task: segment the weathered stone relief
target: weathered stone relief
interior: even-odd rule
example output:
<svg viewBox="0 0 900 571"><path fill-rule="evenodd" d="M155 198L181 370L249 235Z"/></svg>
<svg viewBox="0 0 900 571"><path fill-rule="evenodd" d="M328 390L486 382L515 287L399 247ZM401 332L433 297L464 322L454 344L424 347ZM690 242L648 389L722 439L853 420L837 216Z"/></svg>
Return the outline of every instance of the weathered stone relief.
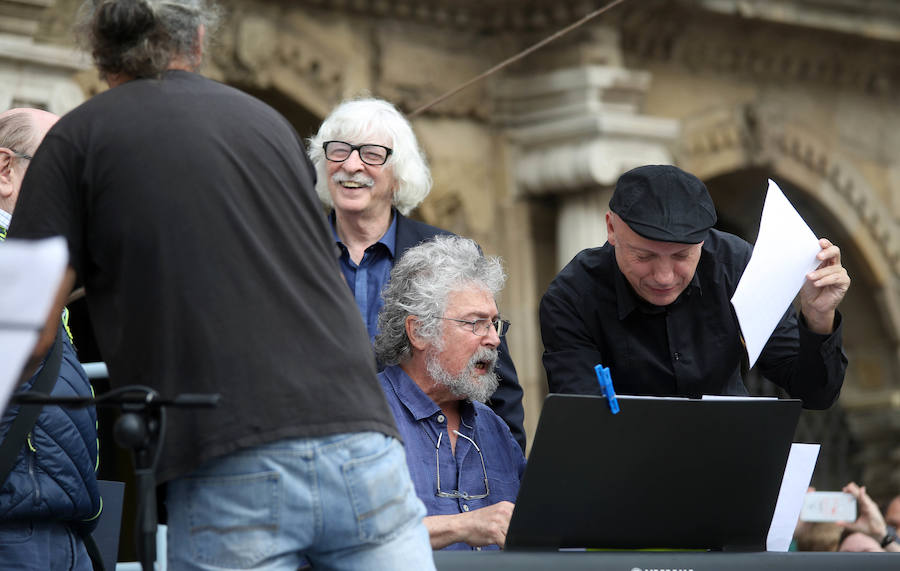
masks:
<svg viewBox="0 0 900 571"><path fill-rule="evenodd" d="M711 110L709 114L686 121L683 142L678 151L683 166L703 178L709 178L722 173L756 165L772 165L776 168L787 160L805 173L803 178L808 180L807 189L819 190L824 182L835 197L841 197L843 204L835 205L837 216L853 235L857 226L869 234L873 247L881 252L871 257L882 262L874 267L880 285L889 285L893 279L900 279L900 227L892 212L850 161L842 158L840 150L827 147L820 136L801 124L783 123L783 114L775 111L776 117L765 118L767 111L748 104L737 108ZM855 215L855 220L846 216L846 211L845 206Z"/></svg>
<svg viewBox="0 0 900 571"><path fill-rule="evenodd" d="M375 91L408 112L414 111L483 72L497 62L492 40L463 30L453 33L437 33L429 27L401 24L397 22L384 22L376 28L376 40L380 63L374 87ZM486 93L486 82L479 82L432 108L427 114L445 117L473 117L484 120L491 111Z"/></svg>
<svg viewBox="0 0 900 571"><path fill-rule="evenodd" d="M53 0L22 0L17 2L0 1L0 9L3 13L0 26L0 104L5 108L13 106L28 106L42 108L61 115L83 102L85 95L73 76L90 68L90 64L86 56L69 45L51 45L34 39L41 27L41 23L47 10L53 6Z"/></svg>
<svg viewBox="0 0 900 571"><path fill-rule="evenodd" d="M629 64L640 67L642 61L661 61L681 66L693 72L713 73L769 82L794 82L832 88L853 89L873 96L886 97L895 96L900 90L900 47L895 43L875 42L856 35L845 35L814 29L807 29L778 24L755 24L751 27L735 19L669 3L665 10L632 10L623 22L623 49L628 55Z"/></svg>
<svg viewBox="0 0 900 571"><path fill-rule="evenodd" d="M650 77L647 73L606 66L585 66L524 77L510 77L498 82L493 94L498 109L494 119L504 130L515 151L512 157L519 194L557 193L613 184L622 172L640 164L671 162L668 146L678 134L677 121L640 114L640 102L649 85Z"/></svg>
<svg viewBox="0 0 900 571"><path fill-rule="evenodd" d="M371 86L370 68L373 54L367 37L342 19L325 17L317 18L290 6L279 6L268 3L236 3L219 33L218 43L214 47L212 58L224 81L262 88L277 88L317 115L324 116L343 99L361 94Z"/></svg>

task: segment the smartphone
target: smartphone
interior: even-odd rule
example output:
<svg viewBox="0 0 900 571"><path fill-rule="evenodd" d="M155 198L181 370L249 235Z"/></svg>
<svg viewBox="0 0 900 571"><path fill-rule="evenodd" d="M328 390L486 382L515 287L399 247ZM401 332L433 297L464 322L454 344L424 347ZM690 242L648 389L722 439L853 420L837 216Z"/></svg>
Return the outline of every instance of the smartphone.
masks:
<svg viewBox="0 0 900 571"><path fill-rule="evenodd" d="M800 520L811 522L830 522L839 521L852 522L857 519L857 508L856 499L852 494L841 492L824 492L816 491L806 493L800 515Z"/></svg>

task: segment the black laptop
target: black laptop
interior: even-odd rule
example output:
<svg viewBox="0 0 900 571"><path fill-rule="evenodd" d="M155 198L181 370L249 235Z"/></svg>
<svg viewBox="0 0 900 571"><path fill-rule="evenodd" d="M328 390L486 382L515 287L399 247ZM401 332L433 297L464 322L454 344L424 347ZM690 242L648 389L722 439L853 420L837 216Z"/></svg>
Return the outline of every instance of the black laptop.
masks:
<svg viewBox="0 0 900 571"><path fill-rule="evenodd" d="M545 401L507 535L506 550L553 550L563 548L643 549L689 549L743 551L765 551L767 537L801 407L800 401L767 399L733 400L665 399L618 396L619 414L613 414L605 397L550 394Z"/></svg>

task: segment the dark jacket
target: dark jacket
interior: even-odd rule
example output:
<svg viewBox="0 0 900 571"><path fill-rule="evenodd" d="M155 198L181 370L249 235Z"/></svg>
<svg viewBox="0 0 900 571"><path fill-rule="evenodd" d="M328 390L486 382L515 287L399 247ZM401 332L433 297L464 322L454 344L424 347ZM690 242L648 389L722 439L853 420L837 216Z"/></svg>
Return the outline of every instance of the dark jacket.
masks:
<svg viewBox="0 0 900 571"><path fill-rule="evenodd" d="M80 408L49 406L44 406L7 480L0 489L0 521L29 520L49 520L70 522L79 532L93 531L101 508L100 495L95 474L98 460L97 418L94 407ZM66 335L63 335L63 353L58 379L51 394L58 397L77 396L93 396L91 385ZM5 437L19 409L19 405L10 405L0 421L0 437ZM31 377L17 392L28 391L36 378Z"/></svg>
<svg viewBox="0 0 900 571"><path fill-rule="evenodd" d="M507 423L514 437L524 451L526 442L526 437L524 429L524 411L522 403L523 391L518 381L515 367L510 356L505 336L501 341L497 369L499 381L499 386L487 404ZM400 258L405 251L414 246L437 235L454 235L450 232L407 218L395 211L397 217L396 238L396 259ZM379 366L379 370L384 367Z"/></svg>

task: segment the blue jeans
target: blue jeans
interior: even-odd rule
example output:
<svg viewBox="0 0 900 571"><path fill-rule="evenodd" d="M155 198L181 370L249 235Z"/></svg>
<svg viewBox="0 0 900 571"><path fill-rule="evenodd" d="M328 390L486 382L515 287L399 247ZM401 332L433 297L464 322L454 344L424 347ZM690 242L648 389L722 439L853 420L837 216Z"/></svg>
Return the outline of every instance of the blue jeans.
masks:
<svg viewBox="0 0 900 571"><path fill-rule="evenodd" d="M0 568L20 571L92 571L93 567L81 538L64 524L58 522L0 522Z"/></svg>
<svg viewBox="0 0 900 571"><path fill-rule="evenodd" d="M414 489L406 465L403 447L396 439L374 432L333 435L320 438L284 440L248 449L213 460L190 475L168 482L166 503L168 514L167 548L169 568L205 570L252 569L295 571L306 557L314 569L357 570L435 569L428 534L422 520L426 512Z"/></svg>

